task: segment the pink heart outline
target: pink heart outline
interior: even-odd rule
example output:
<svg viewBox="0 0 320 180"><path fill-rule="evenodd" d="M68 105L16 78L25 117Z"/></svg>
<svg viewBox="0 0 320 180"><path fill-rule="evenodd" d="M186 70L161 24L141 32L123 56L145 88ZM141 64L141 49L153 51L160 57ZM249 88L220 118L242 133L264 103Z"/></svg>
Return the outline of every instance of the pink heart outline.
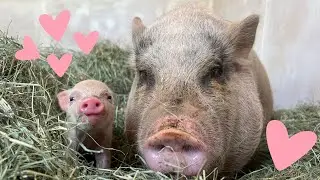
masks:
<svg viewBox="0 0 320 180"><path fill-rule="evenodd" d="M40 58L40 54L37 48L37 47L30 36L25 36L23 42L23 49L19 50L15 53L15 58L22 61L31 60L35 60Z"/></svg>
<svg viewBox="0 0 320 180"><path fill-rule="evenodd" d="M70 19L70 11L68 10L63 10L57 15L55 19L53 19L53 17L47 14L43 14L39 16L39 21L41 25L44 29L51 37L57 41L60 41L62 38L68 26Z"/></svg>
<svg viewBox="0 0 320 180"><path fill-rule="evenodd" d="M65 53L60 59L60 61L54 54L50 54L47 58L48 63L55 73L60 77L62 77L65 73L69 67L72 61L72 54L69 53Z"/></svg>
<svg viewBox="0 0 320 180"><path fill-rule="evenodd" d="M97 42L97 41L99 37L99 33L100 32L94 31L90 33L85 37L82 33L78 32L74 33L74 35L73 37L76 42L78 46L85 54L89 54Z"/></svg>
<svg viewBox="0 0 320 180"><path fill-rule="evenodd" d="M267 138L267 142L270 153L271 156L276 169L279 171L283 170L287 168L300 159L310 151L313 147L317 141L317 136L314 132L310 131L302 131L296 134L289 138L288 132L286 127L282 122L277 120L273 120L268 123L266 131Z"/></svg>

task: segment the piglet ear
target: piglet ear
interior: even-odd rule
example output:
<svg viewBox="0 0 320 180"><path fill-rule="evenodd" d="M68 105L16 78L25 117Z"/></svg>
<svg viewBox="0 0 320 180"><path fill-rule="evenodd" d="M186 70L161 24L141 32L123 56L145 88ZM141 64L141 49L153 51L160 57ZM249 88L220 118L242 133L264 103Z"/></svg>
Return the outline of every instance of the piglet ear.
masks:
<svg viewBox="0 0 320 180"><path fill-rule="evenodd" d="M66 90L59 92L57 95L58 103L61 109L61 110L66 111L68 109L69 103L69 94L68 90Z"/></svg>

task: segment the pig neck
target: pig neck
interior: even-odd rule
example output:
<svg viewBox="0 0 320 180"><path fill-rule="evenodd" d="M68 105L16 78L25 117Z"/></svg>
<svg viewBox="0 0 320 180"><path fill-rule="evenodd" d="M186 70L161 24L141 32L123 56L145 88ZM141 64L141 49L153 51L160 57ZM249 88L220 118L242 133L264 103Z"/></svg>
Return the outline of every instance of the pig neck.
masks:
<svg viewBox="0 0 320 180"><path fill-rule="evenodd" d="M112 124L109 123L108 117L103 117L103 122L100 123L92 127L86 132L83 132L82 130L82 136L84 136L83 144L88 148L99 149L99 145L100 146L104 147L110 139L109 137L113 134L109 133L112 132Z"/></svg>
<svg viewBox="0 0 320 180"><path fill-rule="evenodd" d="M89 131L88 130L87 134L84 134L83 142L82 142L86 147L86 148L95 150L99 149L106 148L105 146L107 143L109 139L108 138L108 134L106 132L109 130L105 129L104 131L101 129L93 129Z"/></svg>

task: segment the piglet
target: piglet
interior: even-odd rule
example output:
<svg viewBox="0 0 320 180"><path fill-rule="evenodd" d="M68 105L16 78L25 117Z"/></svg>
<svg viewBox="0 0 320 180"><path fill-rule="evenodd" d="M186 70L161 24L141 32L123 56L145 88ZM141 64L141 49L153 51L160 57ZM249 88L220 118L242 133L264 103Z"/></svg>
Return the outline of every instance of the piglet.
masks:
<svg viewBox="0 0 320 180"><path fill-rule="evenodd" d="M107 149L111 147L114 116L114 96L112 91L105 83L95 80L84 80L75 85L72 89L65 90L57 94L58 102L60 107L67 115L68 128L69 130L68 137L71 142L71 149L78 151L80 143L85 146L85 148L89 149L95 152L94 154L96 162L96 167L105 169L110 167L111 159L111 152Z"/></svg>

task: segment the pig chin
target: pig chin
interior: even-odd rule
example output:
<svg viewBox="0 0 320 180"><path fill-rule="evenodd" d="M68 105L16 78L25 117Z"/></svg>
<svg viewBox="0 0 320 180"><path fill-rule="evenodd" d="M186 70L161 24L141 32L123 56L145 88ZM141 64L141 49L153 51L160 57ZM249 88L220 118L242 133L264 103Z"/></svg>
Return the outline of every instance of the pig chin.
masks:
<svg viewBox="0 0 320 180"><path fill-rule="evenodd" d="M159 126L155 126L155 133L149 133L152 135L148 136L140 148L140 151L146 162L148 167L155 171L158 171L166 174L173 173L180 173L186 176L194 176L198 174L204 167L207 161L207 147L200 137L199 133L195 133L192 129L184 129L193 125L195 125L187 120L181 126L177 127L167 126L164 128ZM173 119L167 118L165 122L171 121Z"/></svg>
<svg viewBox="0 0 320 180"><path fill-rule="evenodd" d="M100 119L100 115L92 115L86 116L88 115L83 115L81 118L83 123L88 123L92 125L96 125L99 119Z"/></svg>

